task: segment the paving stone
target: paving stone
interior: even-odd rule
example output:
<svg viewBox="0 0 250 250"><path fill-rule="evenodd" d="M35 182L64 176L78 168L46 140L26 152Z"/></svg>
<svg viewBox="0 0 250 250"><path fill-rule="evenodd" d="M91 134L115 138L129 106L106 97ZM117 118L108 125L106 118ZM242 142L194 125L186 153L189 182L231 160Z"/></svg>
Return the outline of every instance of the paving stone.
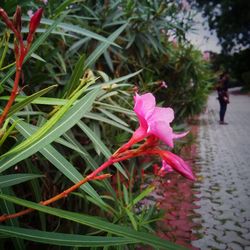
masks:
<svg viewBox="0 0 250 250"><path fill-rule="evenodd" d="M236 243L232 243L227 245L227 250L243 250L246 248L244 248L240 245Z"/></svg>
<svg viewBox="0 0 250 250"><path fill-rule="evenodd" d="M219 109L219 104L216 98L215 92L209 96L206 112L200 116L200 127L197 141L198 149L197 163L200 169L199 178L203 180L195 185L196 190L201 192L196 196L200 199L196 204L201 207L195 211L201 215L201 228L197 231L204 237L193 242L194 246L204 249L224 249L231 250L246 249L250 250L250 181L250 169L249 165L250 161L250 156L249 152L250 144L250 125L250 96L244 95L230 95L231 100L226 113L226 119L230 124L226 126L218 125Z"/></svg>
<svg viewBox="0 0 250 250"><path fill-rule="evenodd" d="M227 245L224 243L219 243L215 241L211 241L207 243L208 247L207 249L220 250L227 250Z"/></svg>
<svg viewBox="0 0 250 250"><path fill-rule="evenodd" d="M243 236L247 236L248 234L248 230L240 226L235 224L231 219L230 221L226 221L221 227L220 229L218 227L218 231L219 230L223 229L224 231L228 230L226 231L234 231ZM246 240L246 237L242 237L245 238Z"/></svg>

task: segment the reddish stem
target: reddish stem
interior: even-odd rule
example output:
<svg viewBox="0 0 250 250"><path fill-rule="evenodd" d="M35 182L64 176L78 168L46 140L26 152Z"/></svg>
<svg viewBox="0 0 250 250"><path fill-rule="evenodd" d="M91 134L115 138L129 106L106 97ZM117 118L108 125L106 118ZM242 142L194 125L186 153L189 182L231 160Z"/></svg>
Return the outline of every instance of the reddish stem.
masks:
<svg viewBox="0 0 250 250"><path fill-rule="evenodd" d="M86 183L91 180L94 180L97 175L104 170L110 166L115 163L135 157L141 154L142 154L142 152L134 151L128 151L128 153L119 158L113 158L113 156L112 156L104 163L90 174L80 181L66 190L55 196L45 201L41 201L40 204L45 206L66 197L72 192L79 188L82 185ZM5 214L1 216L0 217L0 222L3 222L7 220L16 218L34 211L34 209L29 208L13 214Z"/></svg>
<svg viewBox="0 0 250 250"><path fill-rule="evenodd" d="M7 116L10 109L18 93L18 87L21 75L21 68L22 67L18 66L19 64L16 66L16 70L15 79L12 91L9 99L0 117L0 127L1 127L4 121Z"/></svg>

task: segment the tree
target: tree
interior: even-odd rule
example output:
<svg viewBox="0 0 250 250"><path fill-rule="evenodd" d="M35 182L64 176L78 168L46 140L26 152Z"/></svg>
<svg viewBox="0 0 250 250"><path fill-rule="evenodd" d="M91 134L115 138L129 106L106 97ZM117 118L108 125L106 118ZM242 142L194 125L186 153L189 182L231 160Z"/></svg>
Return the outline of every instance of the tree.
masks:
<svg viewBox="0 0 250 250"><path fill-rule="evenodd" d="M211 30L216 31L224 52L228 53L245 49L250 48L250 1L244 0L214 0L210 1L204 0L196 0L194 5L203 10L204 16L208 18L208 22Z"/></svg>

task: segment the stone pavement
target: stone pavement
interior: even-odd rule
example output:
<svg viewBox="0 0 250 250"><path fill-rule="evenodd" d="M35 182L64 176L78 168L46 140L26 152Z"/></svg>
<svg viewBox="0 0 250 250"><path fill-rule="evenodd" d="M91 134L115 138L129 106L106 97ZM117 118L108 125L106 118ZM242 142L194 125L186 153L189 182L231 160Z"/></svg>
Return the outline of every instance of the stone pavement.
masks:
<svg viewBox="0 0 250 250"><path fill-rule="evenodd" d="M203 250L209 249L215 249L236 250L241 249L250 250L250 96L244 95L230 94L230 103L224 120L230 124L226 125L219 125L219 104L216 98L216 94L214 91L209 97L206 111L200 116L200 126L198 136L198 158L197 163L201 173L197 173L199 181L195 183L195 189L201 193L195 195L200 199L195 203L201 207L195 211L202 216L199 218L195 218L194 221L202 225L194 232L203 235L203 238L192 242L192 245Z"/></svg>

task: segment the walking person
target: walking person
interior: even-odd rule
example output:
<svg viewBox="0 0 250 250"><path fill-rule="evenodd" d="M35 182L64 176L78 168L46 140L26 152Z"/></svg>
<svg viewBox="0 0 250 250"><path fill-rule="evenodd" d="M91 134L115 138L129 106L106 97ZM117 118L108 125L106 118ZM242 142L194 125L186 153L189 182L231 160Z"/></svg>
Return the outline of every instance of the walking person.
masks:
<svg viewBox="0 0 250 250"><path fill-rule="evenodd" d="M229 96L228 91L229 77L227 73L222 73L220 76L219 83L217 88L218 98L220 106L220 110L219 113L220 119L219 124L223 125L227 125L228 123L225 122L224 119L227 108L227 106L229 103Z"/></svg>

